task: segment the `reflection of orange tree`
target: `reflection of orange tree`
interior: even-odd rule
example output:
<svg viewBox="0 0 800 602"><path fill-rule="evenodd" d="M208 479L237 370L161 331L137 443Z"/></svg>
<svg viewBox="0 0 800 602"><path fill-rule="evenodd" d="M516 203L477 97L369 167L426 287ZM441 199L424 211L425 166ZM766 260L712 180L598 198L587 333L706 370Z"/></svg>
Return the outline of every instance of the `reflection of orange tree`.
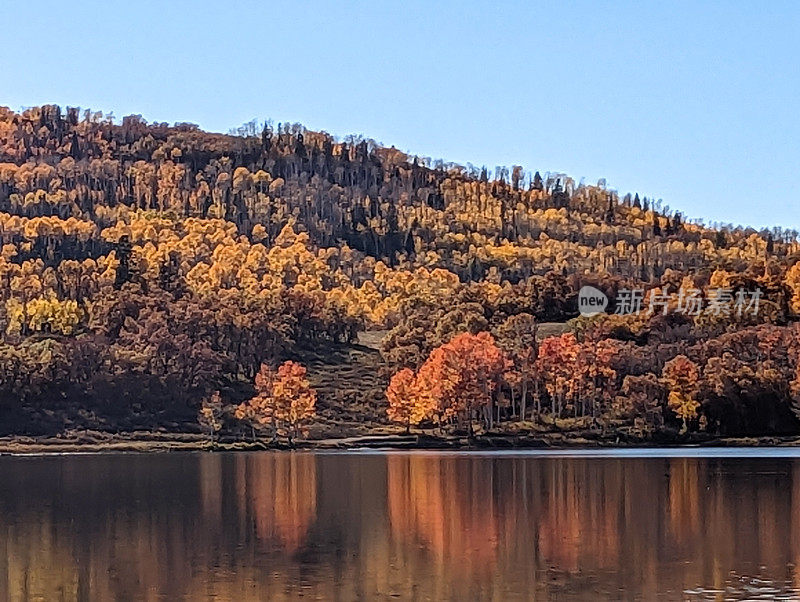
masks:
<svg viewBox="0 0 800 602"><path fill-rule="evenodd" d="M706 480L701 472L700 462L695 459L687 458L673 458L669 464L669 507L670 531L676 542L680 544L685 544L692 541L701 534L701 504L700 485Z"/></svg>
<svg viewBox="0 0 800 602"><path fill-rule="evenodd" d="M492 481L481 472L474 472L472 463L459 458L440 458L405 456L387 456L388 505L391 530L396 539L425 544L450 580L459 573L465 576L490 571L496 561L498 533L497 518L492 500Z"/></svg>
<svg viewBox="0 0 800 602"><path fill-rule="evenodd" d="M241 507L248 509L254 523L257 536L262 541L278 542L287 551L297 550L304 542L309 528L316 517L317 493L316 466L313 454L289 453L237 456L237 492Z"/></svg>
<svg viewBox="0 0 800 602"><path fill-rule="evenodd" d="M618 519L618 512L624 501L624 483L619 470L609 469L599 475L585 463L574 463L558 460L548 464L543 472L540 486L542 491L542 507L539 512L538 546L546 565L557 566L565 571L577 570L589 559L599 567L612 566L618 561L620 551L620 525ZM591 538L584 537L587 532L593 533Z"/></svg>

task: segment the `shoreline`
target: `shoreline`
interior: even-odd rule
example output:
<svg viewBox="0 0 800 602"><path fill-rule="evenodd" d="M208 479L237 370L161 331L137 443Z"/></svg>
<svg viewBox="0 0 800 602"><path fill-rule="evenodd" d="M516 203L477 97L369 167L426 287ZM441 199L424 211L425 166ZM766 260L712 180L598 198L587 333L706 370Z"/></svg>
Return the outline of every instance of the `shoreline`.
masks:
<svg viewBox="0 0 800 602"><path fill-rule="evenodd" d="M591 438L569 433L542 433L531 435L484 434L472 438L425 433L399 434L371 434L356 436L296 441L292 446L286 442L227 440L213 442L206 437L195 433L159 433L141 432L118 434L83 434L39 437L15 436L0 437L0 456L32 456L77 454L131 453L210 452L296 451L383 451L440 451L459 452L593 450L671 448L680 449L749 447L756 448L800 448L800 437L744 437L664 438L622 440L614 436Z"/></svg>

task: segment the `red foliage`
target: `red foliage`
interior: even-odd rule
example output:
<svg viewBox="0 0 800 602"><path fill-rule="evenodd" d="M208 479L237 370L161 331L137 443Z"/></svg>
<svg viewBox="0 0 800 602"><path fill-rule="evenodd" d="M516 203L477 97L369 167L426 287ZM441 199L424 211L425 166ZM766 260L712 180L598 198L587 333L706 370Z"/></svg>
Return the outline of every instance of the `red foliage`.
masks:
<svg viewBox="0 0 800 602"><path fill-rule="evenodd" d="M418 402L435 421L440 423L457 417L461 423L466 422L470 428L476 410L491 406L497 386L503 374L510 366L510 361L496 345L493 337L486 331L476 335L465 333L456 336L449 342L433 350L420 369L415 382L419 397ZM491 412L486 412L487 421L491 426ZM402 378L403 382L410 377L410 370ZM393 380L398 386L401 382Z"/></svg>

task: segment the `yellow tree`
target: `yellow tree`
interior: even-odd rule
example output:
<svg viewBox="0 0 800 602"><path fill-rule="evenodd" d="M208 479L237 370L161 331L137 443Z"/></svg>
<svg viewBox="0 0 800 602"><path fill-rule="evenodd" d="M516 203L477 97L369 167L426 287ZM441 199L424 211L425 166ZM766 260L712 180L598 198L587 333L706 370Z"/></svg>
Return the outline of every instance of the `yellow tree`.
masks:
<svg viewBox="0 0 800 602"><path fill-rule="evenodd" d="M198 413L198 421L203 428L208 431L209 436L213 442L217 432L222 429L222 401L218 390L216 391L208 398L203 399L201 407Z"/></svg>
<svg viewBox="0 0 800 602"><path fill-rule="evenodd" d="M785 284L791 291L792 295L790 303L791 305L791 310L796 314L800 313L800 262L793 265L786 273L785 278Z"/></svg>
<svg viewBox="0 0 800 602"><path fill-rule="evenodd" d="M664 365L662 372L662 381L669 392L668 399L668 406L683 423L683 433L688 429L688 421L697 418L700 405L696 399L699 388L699 367L684 355L678 355Z"/></svg>

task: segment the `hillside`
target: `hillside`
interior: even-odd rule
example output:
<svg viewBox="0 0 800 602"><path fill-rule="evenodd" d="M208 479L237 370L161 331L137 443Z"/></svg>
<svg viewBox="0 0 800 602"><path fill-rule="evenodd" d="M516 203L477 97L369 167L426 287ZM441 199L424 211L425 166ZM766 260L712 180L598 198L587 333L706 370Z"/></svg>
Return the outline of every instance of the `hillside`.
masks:
<svg viewBox="0 0 800 602"><path fill-rule="evenodd" d="M200 403L219 391L223 433L247 432L233 415L236 405L252 397L260 369L293 359L304 365L319 397L313 430L352 432L352 424L388 424L384 387L401 371L389 411L396 421L459 430L483 430L572 419L585 427L638 433L796 434L798 333L792 318L800 307L800 249L795 231L707 227L665 209L659 201L574 182L568 176L528 172L517 166L490 171L421 159L361 138L339 139L295 125L244 127L235 134L206 133L193 125L148 123L134 115L117 122L94 113L45 105L18 113L0 107L0 414L4 434L49 434L75 430L122 431L141 429L196 430ZM620 301L625 291L641 290L644 309L660 294L657 312L578 318L577 293L587 283ZM378 351L352 344L360 334L385 331ZM759 311L745 311L737 302L759 290ZM571 322L542 340L539 324ZM681 289L706 308L693 314ZM724 312L717 300L720 289L730 296ZM489 358L485 374L466 374Z"/></svg>

